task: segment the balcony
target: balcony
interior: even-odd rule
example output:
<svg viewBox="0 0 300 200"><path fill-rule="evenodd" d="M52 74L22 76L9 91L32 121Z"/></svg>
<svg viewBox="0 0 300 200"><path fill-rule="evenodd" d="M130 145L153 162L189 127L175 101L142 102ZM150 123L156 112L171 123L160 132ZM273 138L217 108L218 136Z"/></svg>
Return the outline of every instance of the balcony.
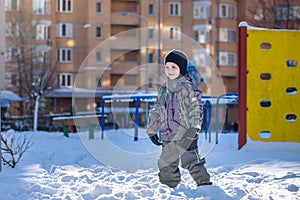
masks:
<svg viewBox="0 0 300 200"><path fill-rule="evenodd" d="M116 61L111 64L111 74L138 74L139 70L138 66L138 62L136 61Z"/></svg>
<svg viewBox="0 0 300 200"><path fill-rule="evenodd" d="M139 72L139 68L137 68L138 64L136 61L115 61L110 65L111 67L111 74L126 74L124 73L133 74L137 74Z"/></svg>
<svg viewBox="0 0 300 200"><path fill-rule="evenodd" d="M129 16L131 15L126 16L122 16L121 17L120 12L112 12L111 15L111 24L116 25L131 25L138 26L140 24L139 20L140 19L135 16Z"/></svg>
<svg viewBox="0 0 300 200"><path fill-rule="evenodd" d="M122 32L122 35L112 36L110 39L111 50L112 49L131 50L133 50L139 49L139 37L135 36L131 36L130 34L132 31L128 30L130 31L124 32Z"/></svg>
<svg viewBox="0 0 300 200"><path fill-rule="evenodd" d="M219 70L222 76L227 77L237 77L238 73L238 69L237 67L233 67L229 66L228 67L222 66L223 67L218 67Z"/></svg>

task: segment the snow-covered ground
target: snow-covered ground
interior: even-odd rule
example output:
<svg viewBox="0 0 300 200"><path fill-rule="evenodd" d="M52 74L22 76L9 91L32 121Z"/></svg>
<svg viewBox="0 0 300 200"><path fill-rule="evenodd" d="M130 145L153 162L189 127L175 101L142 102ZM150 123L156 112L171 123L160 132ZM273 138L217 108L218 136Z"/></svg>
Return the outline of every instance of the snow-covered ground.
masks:
<svg viewBox="0 0 300 200"><path fill-rule="evenodd" d="M182 175L182 181L176 189L171 189L159 183L157 175L156 159L159 154L159 147L154 146L147 138L141 138L137 141L124 132L134 132L131 130L116 130L106 131L105 141L100 141L100 132L96 132L96 140L87 140L87 132L81 132L77 134L70 134L69 138L63 137L63 133L55 132L21 132L15 134L25 134L32 138L34 144L25 154L15 169L4 166L0 175L0 199L6 200L49 199L91 200L100 199L214 199L218 200L241 199L261 200L286 199L300 199L300 143L276 143L254 142L249 139L243 150L237 151L237 133L222 134L219 142L206 157L208 170L211 174L213 185L197 188L186 170L181 169Z"/></svg>

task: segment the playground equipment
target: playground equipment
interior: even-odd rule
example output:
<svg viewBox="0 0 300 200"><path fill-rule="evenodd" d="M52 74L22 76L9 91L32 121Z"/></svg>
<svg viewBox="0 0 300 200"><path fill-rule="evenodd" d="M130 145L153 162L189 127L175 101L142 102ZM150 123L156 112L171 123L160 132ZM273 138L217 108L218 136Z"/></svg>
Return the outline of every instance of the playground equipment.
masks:
<svg viewBox="0 0 300 200"><path fill-rule="evenodd" d="M138 132L139 116L139 112L140 102L142 101L153 102L156 100L157 94L133 94L131 95L119 95L103 96L102 99L102 108L101 112L103 117L104 115L104 106L106 102L120 101L125 102L135 102L135 121L134 126L135 124L134 142L138 140ZM102 118L101 125L101 130L102 128L101 135L102 140L104 137L104 118Z"/></svg>
<svg viewBox="0 0 300 200"><path fill-rule="evenodd" d="M211 138L212 130L211 132L212 105L216 105L216 116L215 120L216 126L216 143L218 143L219 123L219 104L238 104L238 94L223 94L217 97L209 96L202 96L201 99L204 105L204 123L205 139L209 139L207 140L212 143ZM139 113L138 111L140 106L140 102L145 101L152 102L156 101L157 93L153 93L149 94L143 94L123 95L119 95L103 96L102 101L102 110L100 116L104 114L104 108L105 103L110 102L118 101L125 102L135 102L135 111L136 109L135 116L135 126L134 141L138 141L138 131ZM104 139L104 119L101 122L101 138Z"/></svg>
<svg viewBox="0 0 300 200"><path fill-rule="evenodd" d="M247 134L253 140L257 141L280 142L300 142L299 132L300 122L298 118L300 109L300 98L298 92L300 85L299 79L300 73L299 64L300 58L299 54L300 40L300 31L263 29L259 29L250 27L244 22L239 26L239 134L238 149L241 149L246 143Z"/></svg>

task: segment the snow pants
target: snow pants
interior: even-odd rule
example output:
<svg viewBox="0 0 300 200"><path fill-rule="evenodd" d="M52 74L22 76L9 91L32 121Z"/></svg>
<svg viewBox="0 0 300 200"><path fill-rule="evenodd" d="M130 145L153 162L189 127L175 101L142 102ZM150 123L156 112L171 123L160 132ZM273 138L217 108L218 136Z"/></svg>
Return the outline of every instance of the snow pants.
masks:
<svg viewBox="0 0 300 200"><path fill-rule="evenodd" d="M187 142L184 139L179 141L163 141L162 150L158 160L159 175L159 179L161 183L166 185L172 188L175 188L179 184L181 180L181 176L179 168L178 169L180 159L183 168L188 170L193 179L197 182L207 182L210 180L210 176L207 171L204 165L206 163L204 158L200 159L198 152L198 148L197 143L198 139L196 139L190 144L188 148L183 148L183 144Z"/></svg>

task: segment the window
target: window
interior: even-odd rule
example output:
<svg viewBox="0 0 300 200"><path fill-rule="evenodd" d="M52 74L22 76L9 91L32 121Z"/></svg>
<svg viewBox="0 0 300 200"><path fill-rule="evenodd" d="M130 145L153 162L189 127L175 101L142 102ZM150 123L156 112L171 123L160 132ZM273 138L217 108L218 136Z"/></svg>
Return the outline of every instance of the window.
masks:
<svg viewBox="0 0 300 200"><path fill-rule="evenodd" d="M149 77L148 82L148 88L154 88L154 86L153 82L154 82L152 77Z"/></svg>
<svg viewBox="0 0 300 200"><path fill-rule="evenodd" d="M101 38L102 36L102 30L101 26L97 26L96 29L96 38Z"/></svg>
<svg viewBox="0 0 300 200"><path fill-rule="evenodd" d="M236 19L236 6L228 4L219 4L219 17L222 18L229 18Z"/></svg>
<svg viewBox="0 0 300 200"><path fill-rule="evenodd" d="M18 36L20 35L20 31L19 24L16 22L6 22L6 28L5 26L6 30L5 35L8 36Z"/></svg>
<svg viewBox="0 0 300 200"><path fill-rule="evenodd" d="M35 39L38 40L44 40L49 39L49 29L50 29L47 25L41 24L37 24L39 25L33 26L33 29L35 29Z"/></svg>
<svg viewBox="0 0 300 200"><path fill-rule="evenodd" d="M181 16L181 6L180 2L172 2L170 3L169 4L169 15L172 16Z"/></svg>
<svg viewBox="0 0 300 200"><path fill-rule="evenodd" d="M32 31L33 35L36 40L46 40L50 39L50 31L51 21L47 20L32 20Z"/></svg>
<svg viewBox="0 0 300 200"><path fill-rule="evenodd" d="M211 42L211 27L212 29L211 25L207 25L197 24L199 25L194 25L193 30L194 28L194 39L198 42L202 44L206 44Z"/></svg>
<svg viewBox="0 0 300 200"><path fill-rule="evenodd" d="M5 74L6 86L9 87L15 87L19 86L19 78L17 72L6 72Z"/></svg>
<svg viewBox="0 0 300 200"><path fill-rule="evenodd" d="M150 15L154 15L154 4L152 3L151 2L148 6L148 14Z"/></svg>
<svg viewBox="0 0 300 200"><path fill-rule="evenodd" d="M180 40L181 38L181 32L180 27L170 27L170 39L173 40Z"/></svg>
<svg viewBox="0 0 300 200"><path fill-rule="evenodd" d="M102 64L102 52L101 51L97 51L96 54L96 63L100 64L101 62Z"/></svg>
<svg viewBox="0 0 300 200"><path fill-rule="evenodd" d="M73 77L71 73L60 73L59 76L59 86L62 87L71 87L72 85L72 81Z"/></svg>
<svg viewBox="0 0 300 200"><path fill-rule="evenodd" d="M60 23L58 24L57 25L57 34L56 32L57 37L72 37L73 35L73 24L69 23Z"/></svg>
<svg viewBox="0 0 300 200"><path fill-rule="evenodd" d="M223 42L236 42L236 31L235 29L225 28L219 28L218 31L218 41Z"/></svg>
<svg viewBox="0 0 300 200"><path fill-rule="evenodd" d="M281 20L281 14L282 16L281 11L280 7L276 7L275 9L276 15L276 20Z"/></svg>
<svg viewBox="0 0 300 200"><path fill-rule="evenodd" d="M292 15L294 20L299 20L300 18L300 6L293 6L292 9Z"/></svg>
<svg viewBox="0 0 300 200"><path fill-rule="evenodd" d="M14 62L18 61L19 56L21 56L21 52L20 48L16 47L8 47L6 50L5 57L5 61L8 62Z"/></svg>
<svg viewBox="0 0 300 200"><path fill-rule="evenodd" d="M50 64L50 52L48 51L42 51L38 50L40 51L33 51L33 57L32 59L33 65L41 65Z"/></svg>
<svg viewBox="0 0 300 200"><path fill-rule="evenodd" d="M102 77L98 76L96 79L96 84L97 88L102 88Z"/></svg>
<svg viewBox="0 0 300 200"><path fill-rule="evenodd" d="M235 52L218 52L217 60L217 64L220 66L235 66L237 65L237 61L236 54Z"/></svg>
<svg viewBox="0 0 300 200"><path fill-rule="evenodd" d="M201 48L197 49L193 49L193 59L191 62L192 65L190 66L189 73L191 77L197 84L201 84L205 82L211 81L211 70L209 69L207 69L211 67L211 63L210 50L208 49ZM201 72L200 74L199 69L200 68L208 68L204 70L200 70Z"/></svg>
<svg viewBox="0 0 300 200"><path fill-rule="evenodd" d="M254 19L260 21L264 20L264 8L256 8L255 12Z"/></svg>
<svg viewBox="0 0 300 200"><path fill-rule="evenodd" d="M57 61L60 62L72 62L72 49L68 48L59 48L57 51Z"/></svg>
<svg viewBox="0 0 300 200"><path fill-rule="evenodd" d="M69 13L73 11L73 0L57 0L57 11L60 12Z"/></svg>
<svg viewBox="0 0 300 200"><path fill-rule="evenodd" d="M282 21L287 20L299 20L300 18L300 6L288 6L290 7L284 6L279 6L275 8L276 16L276 20Z"/></svg>
<svg viewBox="0 0 300 200"><path fill-rule="evenodd" d="M101 14L102 12L102 1L101 0L97 0L96 5L96 13Z"/></svg>
<svg viewBox="0 0 300 200"><path fill-rule="evenodd" d="M210 17L210 1L209 3L195 2L194 3L194 9L193 7L194 15L193 13L194 19L209 19Z"/></svg>
<svg viewBox="0 0 300 200"><path fill-rule="evenodd" d="M276 20L286 20L287 18L287 7L279 6L275 8L276 12Z"/></svg>
<svg viewBox="0 0 300 200"><path fill-rule="evenodd" d="M199 67L210 67L210 61L209 50L207 49L194 49L193 52L194 62L196 66L196 68Z"/></svg>
<svg viewBox="0 0 300 200"><path fill-rule="evenodd" d="M148 28L148 39L154 39L154 28Z"/></svg>
<svg viewBox="0 0 300 200"><path fill-rule="evenodd" d="M19 11L20 9L20 0L5 0L5 11Z"/></svg>
<svg viewBox="0 0 300 200"><path fill-rule="evenodd" d="M194 39L198 42L202 44L206 44L210 43L211 39L209 38L211 38L210 35L210 31L206 30L195 30L194 33Z"/></svg>
<svg viewBox="0 0 300 200"><path fill-rule="evenodd" d="M49 15L50 13L50 0L33 0L32 3L33 14L40 15L45 15L45 14Z"/></svg>
<svg viewBox="0 0 300 200"><path fill-rule="evenodd" d="M148 55L148 63L154 63L154 52L150 52Z"/></svg>

